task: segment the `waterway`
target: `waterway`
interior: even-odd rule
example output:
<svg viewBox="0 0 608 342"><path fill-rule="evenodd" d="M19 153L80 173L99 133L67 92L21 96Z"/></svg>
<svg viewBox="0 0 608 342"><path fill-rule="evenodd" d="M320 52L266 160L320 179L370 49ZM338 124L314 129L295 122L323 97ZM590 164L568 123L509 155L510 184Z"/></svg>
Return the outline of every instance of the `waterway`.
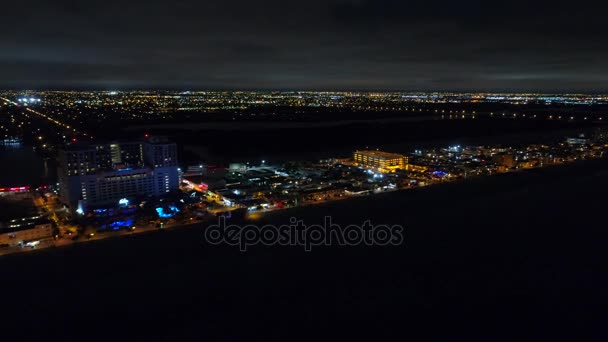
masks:
<svg viewBox="0 0 608 342"><path fill-rule="evenodd" d="M42 185L49 185L56 182L56 166L51 161L43 159L32 147L23 145L0 146L0 187L16 187L27 186L36 187Z"/></svg>

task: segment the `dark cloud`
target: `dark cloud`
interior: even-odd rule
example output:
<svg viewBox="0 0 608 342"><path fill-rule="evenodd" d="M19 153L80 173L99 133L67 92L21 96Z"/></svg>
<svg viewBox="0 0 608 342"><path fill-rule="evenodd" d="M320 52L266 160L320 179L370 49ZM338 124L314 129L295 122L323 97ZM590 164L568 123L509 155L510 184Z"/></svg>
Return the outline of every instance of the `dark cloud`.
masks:
<svg viewBox="0 0 608 342"><path fill-rule="evenodd" d="M0 23L0 87L55 88L130 88L134 87L251 89L260 88L289 89L483 90L606 91L608 82L608 45L608 26L603 24L605 10L596 3L555 1L404 1L389 0L233 1L118 1L114 0L62 1L33 0L5 5L3 19Z"/></svg>

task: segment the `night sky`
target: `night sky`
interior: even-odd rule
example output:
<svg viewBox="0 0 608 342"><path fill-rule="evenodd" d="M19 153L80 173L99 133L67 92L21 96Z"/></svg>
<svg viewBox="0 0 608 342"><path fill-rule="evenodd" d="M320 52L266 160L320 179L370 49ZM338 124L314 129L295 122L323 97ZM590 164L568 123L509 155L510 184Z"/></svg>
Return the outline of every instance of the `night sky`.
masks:
<svg viewBox="0 0 608 342"><path fill-rule="evenodd" d="M434 1L358 0L256 1L128 0L91 0L59 1L32 0L3 3L0 25L0 88L117 89L142 88L208 89L408 90L608 91L608 28L605 5L598 6L599 1L470 1L438 0Z"/></svg>

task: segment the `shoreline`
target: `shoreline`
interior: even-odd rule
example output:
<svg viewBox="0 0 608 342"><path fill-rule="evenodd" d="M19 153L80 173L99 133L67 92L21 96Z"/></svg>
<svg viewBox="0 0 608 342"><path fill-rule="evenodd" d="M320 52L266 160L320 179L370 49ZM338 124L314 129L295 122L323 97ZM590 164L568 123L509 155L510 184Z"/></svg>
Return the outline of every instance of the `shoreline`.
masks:
<svg viewBox="0 0 608 342"><path fill-rule="evenodd" d="M252 213L260 216L255 218L249 218L250 212L243 218L234 218L229 222L238 223L248 223L267 220L279 217L286 213L313 208L321 208L337 204L342 204L346 202L351 202L371 200L383 200L392 195L401 195L409 193L419 193L430 192L450 186L463 187L481 184L492 181L500 186L501 180L532 177L539 173L569 172L580 167L588 167L594 164L606 164L608 157L581 160L569 163L517 170L505 173L497 173L487 176L475 176L468 179L460 179L432 184L426 186L392 190L368 195L346 197L317 203L309 203L295 207L277 209ZM25 249L18 250L4 254L0 251L0 258L12 255L18 255L35 254L50 250L60 250L102 241L108 241L140 236L152 235L156 233L183 230L208 223L214 222L215 217L208 215L202 221L182 224L177 224L163 228L140 228L136 231L119 231L119 234L106 236L100 235L92 239L85 239L74 241L65 245L53 245L41 248ZM493 192L481 192L490 196ZM111 235L114 232L106 232Z"/></svg>

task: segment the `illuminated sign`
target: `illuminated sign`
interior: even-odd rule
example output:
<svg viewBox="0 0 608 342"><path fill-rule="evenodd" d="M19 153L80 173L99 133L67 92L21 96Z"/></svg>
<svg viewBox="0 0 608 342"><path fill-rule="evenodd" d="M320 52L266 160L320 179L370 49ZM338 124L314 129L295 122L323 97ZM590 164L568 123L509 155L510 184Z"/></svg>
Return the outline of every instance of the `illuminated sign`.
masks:
<svg viewBox="0 0 608 342"><path fill-rule="evenodd" d="M25 186L23 187L16 187L4 188L0 188L0 193L3 192L22 192L29 191L29 186Z"/></svg>

